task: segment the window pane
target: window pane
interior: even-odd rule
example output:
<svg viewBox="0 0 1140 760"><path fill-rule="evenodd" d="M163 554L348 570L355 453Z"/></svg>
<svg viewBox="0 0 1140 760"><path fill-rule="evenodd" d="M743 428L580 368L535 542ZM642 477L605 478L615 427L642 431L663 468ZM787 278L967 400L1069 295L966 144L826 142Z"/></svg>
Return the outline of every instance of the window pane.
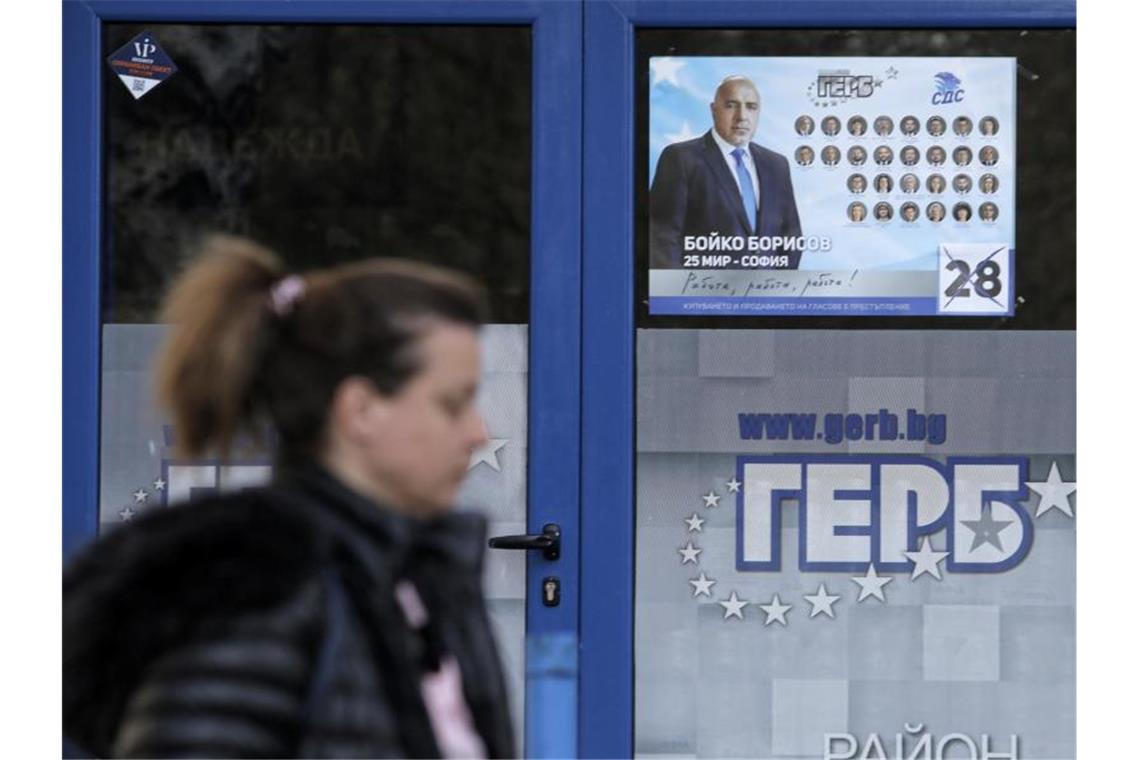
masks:
<svg viewBox="0 0 1140 760"><path fill-rule="evenodd" d="M185 499L196 490L234 489L262 482L271 475L269 458L250 458L228 463L179 461L172 455L173 430L151 405L151 362L165 330L156 313L165 290L184 267L200 237L219 230L249 236L275 249L293 270L322 267L379 255L423 260L468 272L488 287L493 315L482 335L484 376L479 399L491 442L473 456L459 505L486 513L493 535L526 532L528 323L530 270L531 38L530 27L165 25L105 24L104 58L146 30L178 67L175 74L137 99L108 66L103 77L105 166L103 256L100 478L100 530L123 529L139 513ZM522 747L524 683L525 557L516 552L492 552L485 563L485 587L510 689L517 747Z"/></svg>
<svg viewBox="0 0 1140 760"><path fill-rule="evenodd" d="M495 323L525 323L528 305L530 213L530 31L528 27L161 25L110 24L105 27L104 49L108 55L147 29L179 68L175 74L137 101L109 67L104 68L106 177L104 322L150 322L164 289L183 265L188 248L204 233L221 229L251 236L281 251L292 267L305 268L381 254L423 259L474 273L490 288Z"/></svg>

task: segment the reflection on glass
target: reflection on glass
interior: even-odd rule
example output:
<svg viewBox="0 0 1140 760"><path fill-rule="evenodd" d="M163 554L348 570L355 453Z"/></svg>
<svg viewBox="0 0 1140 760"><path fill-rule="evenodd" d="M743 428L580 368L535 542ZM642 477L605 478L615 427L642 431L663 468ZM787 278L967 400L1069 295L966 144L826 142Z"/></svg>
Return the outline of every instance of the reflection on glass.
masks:
<svg viewBox="0 0 1140 760"><path fill-rule="evenodd" d="M148 25L179 69L175 74L137 102L108 67L102 67L105 98L106 214L103 310L106 322L149 322L168 283L184 264L184 257L203 234L219 230L250 236L286 253L289 267L301 269L377 255L420 258L475 274L488 286L495 322L526 322L530 227L530 31L522 27L367 26ZM103 49L113 51L144 30L139 24L105 24Z"/></svg>

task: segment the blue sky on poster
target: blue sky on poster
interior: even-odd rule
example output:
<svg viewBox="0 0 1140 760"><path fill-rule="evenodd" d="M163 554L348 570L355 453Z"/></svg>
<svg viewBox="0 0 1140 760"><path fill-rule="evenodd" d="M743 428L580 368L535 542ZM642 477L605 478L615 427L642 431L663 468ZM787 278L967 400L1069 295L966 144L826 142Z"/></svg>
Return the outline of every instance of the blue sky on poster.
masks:
<svg viewBox="0 0 1140 760"><path fill-rule="evenodd" d="M753 141L788 158L804 234L831 237L832 252L805 254L802 268L929 270L935 268L939 243L954 242L1014 245L1015 132L1015 58L812 57L657 57L650 59L649 96L649 181L653 177L660 154L668 144L704 135L711 125L709 106L718 83L726 76L742 74L755 81L761 96L761 114ZM827 98L821 106L816 85L820 72L842 71L871 77L876 84L870 97ZM846 211L852 201L865 203L869 217L876 203L886 200L893 208L893 220L885 224L849 222ZM853 173L862 173L870 184L880 172L890 175L894 191L881 197L870 191L854 196L845 183ZM925 192L925 181L932 172L942 174L948 185L959 172L970 177L973 189L961 197L949 189L938 196ZM951 160L937 168L925 160L927 148L941 144L949 156L960 144L970 148L974 157L967 167L956 167ZM880 145L889 146L895 155L892 165L877 167L870 158L862 167L849 164L846 151L859 144L870 154ZM960 83L960 99L940 106L932 103L941 72L950 72ZM916 115L924 127L913 140L900 135L897 123L904 115ZM907 172L915 173L923 184L922 192L910 195L899 192L899 179ZM897 154L904 145L916 145L923 157L916 167L904 167ZM975 126L972 135L956 137L948 126L959 115L969 116ZM837 167L823 167L819 154L826 145L836 145L844 156ZM878 115L889 115L896 125L892 135L876 136L870 126ZM868 135L854 137L845 130L848 118L861 114L868 122ZM845 126L834 138L821 134L820 120L833 113ZM976 127L980 118L994 115L1000 126L997 136L983 138ZM947 133L936 139L926 132L926 120L937 114L947 121ZM976 185L984 173L994 173L1000 182L996 194L982 195ZM948 220L937 224L926 219L925 208L935 200L944 204ZM949 221L955 203L968 202L973 218L963 225ZM993 168L981 165L977 152L986 144L996 147L1000 159ZM900 207L910 200L920 205L919 221L909 224L900 220ZM813 165L802 168L792 158L800 145L809 145L816 155ZM813 134L800 137L793 128L797 117L807 114L817 125ZM997 204L997 222L981 223L977 207L986 200Z"/></svg>

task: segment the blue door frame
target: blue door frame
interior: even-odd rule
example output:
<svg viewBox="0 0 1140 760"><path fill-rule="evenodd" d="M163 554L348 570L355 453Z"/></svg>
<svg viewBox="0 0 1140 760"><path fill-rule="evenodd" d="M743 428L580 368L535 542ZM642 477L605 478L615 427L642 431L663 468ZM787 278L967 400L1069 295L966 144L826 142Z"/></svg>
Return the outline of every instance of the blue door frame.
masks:
<svg viewBox="0 0 1140 760"><path fill-rule="evenodd" d="M526 756L624 757L633 755L634 485L634 170L635 37L638 27L745 28L1076 27L1073 0L969 0L952 4L881 0L856 5L840 0L769 0L702 2L695 0L490 0L464 3L429 0L248 0L233 2L110 2L67 0L63 10L64 76L63 387L64 557L95 535L98 502L101 76L100 26L103 21L528 24L534 33L531 332L544 338L531 344L529 521L532 532L549 520L580 529L565 531L563 606L554 614L539 615L534 598L528 605L528 657L555 678L536 679L528 690Z"/></svg>
<svg viewBox="0 0 1140 760"><path fill-rule="evenodd" d="M531 280L528 440L528 529L536 534L548 522L563 524L563 553L556 570L563 579L561 606L553 609L541 606L538 592L527 595L527 757L575 756L579 550L580 290L582 4L577 0L491 0L474 3L402 0L136 2L65 0L63 7L63 222L63 551L65 559L96 534L98 517L100 357L102 74L101 27L104 22L195 23L283 23L514 24L531 26L533 38ZM528 557L528 577L536 580L553 569L542 557Z"/></svg>

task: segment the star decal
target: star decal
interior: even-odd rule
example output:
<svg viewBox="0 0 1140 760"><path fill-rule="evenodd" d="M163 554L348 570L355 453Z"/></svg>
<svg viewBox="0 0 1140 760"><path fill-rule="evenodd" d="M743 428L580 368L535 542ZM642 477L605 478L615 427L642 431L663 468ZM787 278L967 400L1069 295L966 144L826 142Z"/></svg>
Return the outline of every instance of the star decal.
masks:
<svg viewBox="0 0 1140 760"><path fill-rule="evenodd" d="M814 595L805 595L803 598L813 605L809 615L809 619L813 618L818 614L825 614L834 620L835 616L833 609L833 605L841 598L840 595L832 595L828 594L824 583L820 583L818 590Z"/></svg>
<svg viewBox="0 0 1140 760"><path fill-rule="evenodd" d="M730 493L739 493L742 483L737 481L734 476L733 480L727 482L726 485Z"/></svg>
<svg viewBox="0 0 1140 760"><path fill-rule="evenodd" d="M974 532L974 538L970 549L971 553L984 544L991 544L999 550L1003 550L999 535L1001 531L1011 525L1013 521L1002 521L993 519L992 509L983 509L980 520L964 520L958 521Z"/></svg>
<svg viewBox="0 0 1140 760"><path fill-rule="evenodd" d="M699 578L689 580L689 583L694 587L693 596L706 596L711 597L711 588L717 581L708 578L703 571Z"/></svg>
<svg viewBox="0 0 1140 760"><path fill-rule="evenodd" d="M708 494L702 497L705 503L704 506L707 508L717 507L719 504L720 496L715 494L711 489Z"/></svg>
<svg viewBox="0 0 1140 760"><path fill-rule="evenodd" d="M160 492L165 490L166 485L166 481L160 478L154 481L152 485L155 491Z"/></svg>
<svg viewBox="0 0 1140 760"><path fill-rule="evenodd" d="M136 513L128 505L118 512L120 519L124 522L131 522L133 518Z"/></svg>
<svg viewBox="0 0 1140 760"><path fill-rule="evenodd" d="M850 579L862 588L856 602L861 602L872 595L881 601L886 602L883 587L894 579L892 576L879 576L872 563L868 568L867 572L865 576Z"/></svg>
<svg viewBox="0 0 1140 760"><path fill-rule="evenodd" d="M774 594L772 601L767 605L756 604L766 613L765 627L773 622L779 622L786 627L787 621L785 616L788 611L792 609L792 605L782 603L778 594Z"/></svg>
<svg viewBox="0 0 1140 760"><path fill-rule="evenodd" d="M707 521L699 517L695 511L692 516L684 521L688 526L688 532L701 532L703 524Z"/></svg>
<svg viewBox="0 0 1140 760"><path fill-rule="evenodd" d="M899 74L898 70L891 66L886 70L887 78L890 79L897 79Z"/></svg>
<svg viewBox="0 0 1140 760"><path fill-rule="evenodd" d="M694 547L691 541L689 541L686 547L676 550L683 556L682 564L686 564L691 562L694 564L698 564L698 555L704 550Z"/></svg>
<svg viewBox="0 0 1140 760"><path fill-rule="evenodd" d="M680 69L685 65L685 61L677 60L671 57L661 57L651 59L650 66L653 77L652 86L665 82L672 84L676 86L680 86L677 76Z"/></svg>
<svg viewBox="0 0 1140 760"><path fill-rule="evenodd" d="M744 619L742 610L749 602L746 600L740 600L737 596L736 592L732 591L729 599L717 601L719 604L725 608L724 619L726 620L730 617L735 617L741 620Z"/></svg>
<svg viewBox="0 0 1140 760"><path fill-rule="evenodd" d="M932 575L936 580L942 580L941 572L938 564L948 556L948 552L937 552L932 549L929 537L925 537L919 551L903 552L904 556L914 564L911 576L912 581L917 579L924 574Z"/></svg>
<svg viewBox="0 0 1140 760"><path fill-rule="evenodd" d="M483 462L497 472L501 472L501 466L497 454L509 441L509 439L489 439L486 443L476 449L472 452L468 467L468 472Z"/></svg>
<svg viewBox="0 0 1140 760"><path fill-rule="evenodd" d="M148 493L144 489L140 488L132 494L133 497L136 503L144 503L148 497Z"/></svg>
<svg viewBox="0 0 1140 760"><path fill-rule="evenodd" d="M1039 517L1054 508L1071 518L1074 517L1071 504L1068 497L1076 490L1077 485L1075 481L1064 481L1061 477L1057 462L1053 461L1046 481L1028 482L1024 484L1040 496L1035 517Z"/></svg>

